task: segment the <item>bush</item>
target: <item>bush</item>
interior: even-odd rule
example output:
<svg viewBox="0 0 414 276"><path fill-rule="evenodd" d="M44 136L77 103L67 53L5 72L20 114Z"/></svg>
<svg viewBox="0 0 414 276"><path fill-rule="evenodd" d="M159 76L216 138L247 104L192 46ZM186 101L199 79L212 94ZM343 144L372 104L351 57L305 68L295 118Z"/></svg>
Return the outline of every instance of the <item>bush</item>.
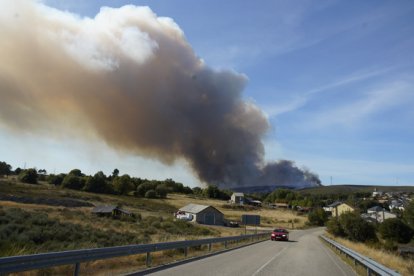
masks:
<svg viewBox="0 0 414 276"><path fill-rule="evenodd" d="M19 180L24 183L35 184L37 184L38 176L36 169L29 169L22 171L19 175Z"/></svg>
<svg viewBox="0 0 414 276"><path fill-rule="evenodd" d="M350 240L362 242L369 241L377 241L375 226L367 222L360 217L359 214L353 213L344 213L339 218L339 222L345 234Z"/></svg>
<svg viewBox="0 0 414 276"><path fill-rule="evenodd" d="M406 224L404 222L397 218L393 218L389 219L386 219L379 227L379 232L384 239L400 243L406 243L410 242L413 237L414 234L412 229Z"/></svg>
<svg viewBox="0 0 414 276"><path fill-rule="evenodd" d="M0 220L0 256L15 255L14 252L28 254L52 251L58 251L94 247L104 247L148 242L148 239L136 236L136 234L125 232L121 233L112 231L105 231L86 226L69 223L63 223L53 219L49 218L47 214L38 212L29 212L16 208L10 208L8 209L0 209L1 213Z"/></svg>
<svg viewBox="0 0 414 276"><path fill-rule="evenodd" d="M325 224L328 220L328 214L321 208L317 208L308 214L308 220L310 225L322 226L326 225Z"/></svg>
<svg viewBox="0 0 414 276"><path fill-rule="evenodd" d="M344 231L341 225L337 219L333 218L327 222L327 231L335 236L345 237L346 236Z"/></svg>
<svg viewBox="0 0 414 276"><path fill-rule="evenodd" d="M334 218L330 220L327 224L327 231L336 236L340 236L345 237L353 241L364 242L377 242L378 240L376 235L375 226L363 220L358 214L354 213L346 213L341 215L338 219Z"/></svg>

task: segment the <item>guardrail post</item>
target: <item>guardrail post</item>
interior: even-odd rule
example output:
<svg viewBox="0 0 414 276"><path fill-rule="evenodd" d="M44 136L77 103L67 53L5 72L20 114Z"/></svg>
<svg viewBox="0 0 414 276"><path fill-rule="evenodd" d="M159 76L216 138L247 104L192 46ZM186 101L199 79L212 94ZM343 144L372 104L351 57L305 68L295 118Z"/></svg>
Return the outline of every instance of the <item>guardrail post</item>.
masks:
<svg viewBox="0 0 414 276"><path fill-rule="evenodd" d="M187 257L188 253L188 247L185 247L184 250L184 256Z"/></svg>
<svg viewBox="0 0 414 276"><path fill-rule="evenodd" d="M146 255L146 266L149 267L151 266L152 259L151 256L151 252L147 252Z"/></svg>
<svg viewBox="0 0 414 276"><path fill-rule="evenodd" d="M80 275L79 274L80 268L80 263L76 263L75 266L73 275L76 276Z"/></svg>
<svg viewBox="0 0 414 276"><path fill-rule="evenodd" d="M227 248L227 241L225 241L224 244L224 248Z"/></svg>
<svg viewBox="0 0 414 276"><path fill-rule="evenodd" d="M208 251L210 252L212 249L212 245L210 242L208 245Z"/></svg>

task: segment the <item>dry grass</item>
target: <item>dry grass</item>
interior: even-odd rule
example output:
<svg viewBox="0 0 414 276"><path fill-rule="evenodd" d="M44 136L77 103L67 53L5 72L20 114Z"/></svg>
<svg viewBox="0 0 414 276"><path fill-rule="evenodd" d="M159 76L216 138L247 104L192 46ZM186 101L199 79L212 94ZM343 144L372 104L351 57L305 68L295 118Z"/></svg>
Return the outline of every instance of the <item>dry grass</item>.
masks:
<svg viewBox="0 0 414 276"><path fill-rule="evenodd" d="M335 237L327 233L326 235L345 246L384 265L385 266L398 272L403 275L414 275L414 260L405 259L395 254L381 249L373 248L365 244L361 243L353 242L343 238Z"/></svg>
<svg viewBox="0 0 414 276"><path fill-rule="evenodd" d="M221 207L228 202L220 200L191 197L185 195L177 194L170 194L165 201L178 209L190 203L206 205L211 205L219 210L224 213L226 219L240 221L243 214L253 214L261 216L261 225L267 227L302 228L305 224L308 218L305 216L298 216L295 212L288 210L283 210L260 208L256 210L249 211L229 209ZM293 227L292 226L292 220L293 222Z"/></svg>

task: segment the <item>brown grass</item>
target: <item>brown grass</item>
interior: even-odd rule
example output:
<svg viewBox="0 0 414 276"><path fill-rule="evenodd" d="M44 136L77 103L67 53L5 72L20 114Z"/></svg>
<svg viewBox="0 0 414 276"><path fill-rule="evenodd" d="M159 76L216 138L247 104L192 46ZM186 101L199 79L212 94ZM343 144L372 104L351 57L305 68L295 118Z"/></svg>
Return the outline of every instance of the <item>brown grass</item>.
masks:
<svg viewBox="0 0 414 276"><path fill-rule="evenodd" d="M381 249L373 248L365 244L361 243L353 242L343 238L335 237L327 233L326 235L332 239L353 250L363 255L368 257L385 266L398 272L403 275L414 275L414 260L406 259L403 258L394 253L389 252Z"/></svg>
<svg viewBox="0 0 414 276"><path fill-rule="evenodd" d="M185 195L177 194L170 194L165 201L178 209L190 203L205 205L211 205L219 210L224 213L226 219L238 221L241 221L241 216L244 214L255 214L261 216L261 226L268 227L302 228L305 224L307 220L307 216L299 216L294 212L290 210L284 210L261 208L251 211L238 210L223 208L222 205L226 203L226 201L220 200L193 197L189 197ZM293 222L293 227L292 226L292 220Z"/></svg>

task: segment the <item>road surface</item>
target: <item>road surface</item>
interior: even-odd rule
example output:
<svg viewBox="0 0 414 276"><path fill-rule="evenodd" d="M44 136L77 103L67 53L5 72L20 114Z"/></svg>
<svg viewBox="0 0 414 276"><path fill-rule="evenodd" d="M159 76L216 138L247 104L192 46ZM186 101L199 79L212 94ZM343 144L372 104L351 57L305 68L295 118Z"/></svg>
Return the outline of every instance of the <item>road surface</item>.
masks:
<svg viewBox="0 0 414 276"><path fill-rule="evenodd" d="M325 276L356 275L354 271L335 254L319 240L318 236L323 233L323 229L319 229L299 230L290 232L290 242L270 241L270 240L202 259L147 274L150 275L166 275L171 276L194 275L200 276L225 275L249 276L270 275L310 275Z"/></svg>

